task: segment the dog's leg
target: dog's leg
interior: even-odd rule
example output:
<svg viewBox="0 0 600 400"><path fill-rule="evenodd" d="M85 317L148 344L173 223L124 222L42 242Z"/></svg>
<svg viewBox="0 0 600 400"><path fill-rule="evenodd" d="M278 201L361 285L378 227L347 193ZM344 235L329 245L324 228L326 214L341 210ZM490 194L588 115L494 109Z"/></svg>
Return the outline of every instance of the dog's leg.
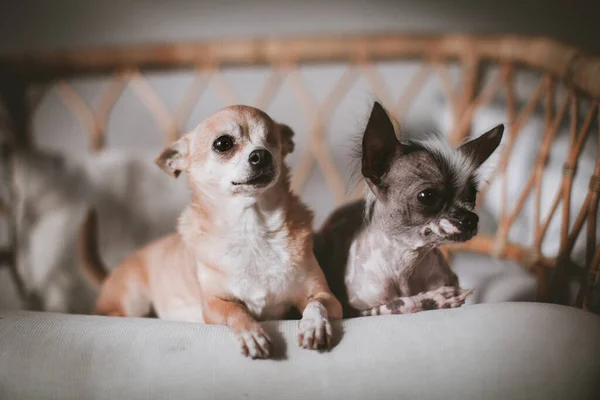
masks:
<svg viewBox="0 0 600 400"><path fill-rule="evenodd" d="M330 294L321 292L309 297L302 312L302 318L299 322L298 346L308 349L321 349L325 348L330 349L332 345L332 327L329 318L336 319L340 317L334 313L339 311L329 312L334 306L330 303L338 301ZM341 316L341 304L339 312ZM337 318L332 318L334 314ZM330 305L328 310L327 305Z"/></svg>
<svg viewBox="0 0 600 400"><path fill-rule="evenodd" d="M380 305L369 309L359 311L359 316L387 315L416 313L421 311L450 308L457 308L464 304L465 300L472 292L472 290L462 290L456 287L448 286L443 286L439 288L413 296L400 297L387 304Z"/></svg>
<svg viewBox="0 0 600 400"><path fill-rule="evenodd" d="M271 340L265 332L260 324L250 314L246 306L239 302L226 300L218 297L213 297L206 302L203 312L205 322L209 324L215 324L226 325L232 330L240 344L242 352L245 356L249 356L254 359L259 358L268 358L271 350Z"/></svg>
<svg viewBox="0 0 600 400"><path fill-rule="evenodd" d="M135 258L126 261L122 264L111 274L108 277L102 286L100 292L96 306L96 312L101 315L132 317L145 317L150 313L151 307L151 299L146 277L140 264L139 264Z"/></svg>
<svg viewBox="0 0 600 400"><path fill-rule="evenodd" d="M342 308L340 303L330 291L322 271L313 255L311 253L307 270L312 275L308 285L308 289L304 296L299 299L296 306L302 313L302 318L299 323L298 346L308 349L319 349L326 348L330 349L332 345L332 327L329 319L337 320L342 318Z"/></svg>

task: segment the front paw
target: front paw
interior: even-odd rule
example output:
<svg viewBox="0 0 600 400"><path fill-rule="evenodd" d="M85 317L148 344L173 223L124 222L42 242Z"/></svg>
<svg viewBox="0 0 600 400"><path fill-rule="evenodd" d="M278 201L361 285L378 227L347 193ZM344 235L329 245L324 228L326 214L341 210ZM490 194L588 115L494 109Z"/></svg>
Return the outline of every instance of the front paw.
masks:
<svg viewBox="0 0 600 400"><path fill-rule="evenodd" d="M448 286L443 286L431 292L426 294L426 298L422 299L422 307L424 310L433 309L458 308L464 304L466 299L474 291L470 290L462 290L456 287Z"/></svg>
<svg viewBox="0 0 600 400"><path fill-rule="evenodd" d="M256 323L250 327L235 333L237 339L241 347L242 354L253 359L262 359L270 357L271 345L271 341L267 334L265 333L260 324Z"/></svg>
<svg viewBox="0 0 600 400"><path fill-rule="evenodd" d="M331 349L332 341L332 327L329 319L325 317L308 318L304 317L299 323L298 345L303 348L308 349Z"/></svg>

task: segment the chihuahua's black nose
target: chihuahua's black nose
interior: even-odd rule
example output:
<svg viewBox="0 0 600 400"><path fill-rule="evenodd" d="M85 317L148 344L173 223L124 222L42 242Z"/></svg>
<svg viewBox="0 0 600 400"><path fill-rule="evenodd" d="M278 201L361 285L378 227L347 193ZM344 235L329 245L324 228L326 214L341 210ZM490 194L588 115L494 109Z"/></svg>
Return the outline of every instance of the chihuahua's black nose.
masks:
<svg viewBox="0 0 600 400"><path fill-rule="evenodd" d="M472 212L468 211L463 211L457 216L457 221L462 229L462 230L466 232L471 231L476 229L478 224L479 219L478 215Z"/></svg>
<svg viewBox="0 0 600 400"><path fill-rule="evenodd" d="M250 153L249 158L249 163L254 167L264 167L270 165L272 162L272 158L271 154L268 150L262 149L258 149L260 150L255 150Z"/></svg>

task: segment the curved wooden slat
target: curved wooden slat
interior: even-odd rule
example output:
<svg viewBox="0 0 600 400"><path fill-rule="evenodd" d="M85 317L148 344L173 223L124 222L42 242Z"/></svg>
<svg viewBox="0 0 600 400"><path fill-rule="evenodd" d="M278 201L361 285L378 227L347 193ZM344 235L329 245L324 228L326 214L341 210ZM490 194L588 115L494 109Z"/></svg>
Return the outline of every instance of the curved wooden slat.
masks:
<svg viewBox="0 0 600 400"><path fill-rule="evenodd" d="M101 74L128 68L134 65L143 70L156 69L190 68L201 64L273 65L292 60L296 62L327 62L355 60L365 57L375 60L424 57L434 52L438 59L458 59L469 53L480 59L526 65L557 77L596 98L600 98L600 57L588 54L574 47L544 38L503 37L499 36L435 35L372 35L352 36L344 35L325 37L273 38L230 40L222 40L200 43L185 43L85 50L9 55L0 57L0 67L25 75L34 80L50 80L74 75Z"/></svg>

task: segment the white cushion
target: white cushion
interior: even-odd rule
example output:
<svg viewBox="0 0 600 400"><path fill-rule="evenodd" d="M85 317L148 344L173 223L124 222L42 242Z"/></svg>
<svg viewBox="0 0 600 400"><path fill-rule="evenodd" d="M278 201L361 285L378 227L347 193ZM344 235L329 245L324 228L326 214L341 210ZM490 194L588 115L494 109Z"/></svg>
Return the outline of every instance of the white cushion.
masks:
<svg viewBox="0 0 600 400"><path fill-rule="evenodd" d="M467 304L472 304L498 302L536 301L537 283L536 278L532 273L516 263L506 260L496 260L486 255L471 253L458 253L453 256L452 268L459 278L461 287L474 290L474 294L467 298Z"/></svg>
<svg viewBox="0 0 600 400"><path fill-rule="evenodd" d="M224 327L146 319L131 319L7 311L0 314L0 400L47 399L239 399L445 399L600 399L600 317L573 308L529 303L498 303L468 306L455 310L430 311L407 316L373 317L348 320L338 325L344 332L341 342L329 353L322 354L296 348L296 321L264 323L274 340L280 360L251 360L243 358L229 330Z"/></svg>

